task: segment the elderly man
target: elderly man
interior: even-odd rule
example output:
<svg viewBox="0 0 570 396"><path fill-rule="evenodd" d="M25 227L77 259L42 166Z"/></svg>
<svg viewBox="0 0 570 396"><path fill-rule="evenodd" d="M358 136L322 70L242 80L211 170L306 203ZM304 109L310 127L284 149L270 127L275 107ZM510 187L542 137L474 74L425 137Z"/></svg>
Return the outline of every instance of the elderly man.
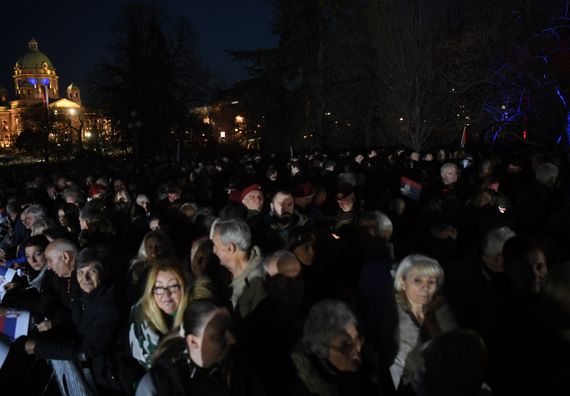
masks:
<svg viewBox="0 0 570 396"><path fill-rule="evenodd" d="M457 317L458 323L462 326L477 329L485 301L492 292L499 290L506 290L507 280L504 270L503 259L503 248L506 242L516 235L510 228L504 226L492 229L486 233L481 242L479 251L477 255L468 255L462 260L451 265L446 273L446 290L451 305Z"/></svg>
<svg viewBox="0 0 570 396"><path fill-rule="evenodd" d="M247 208L248 212L247 218L260 214L262 212L264 203L264 197L259 184L252 184L243 189L241 193L240 200L243 205Z"/></svg>
<svg viewBox="0 0 570 396"><path fill-rule="evenodd" d="M42 300L42 306L54 306L56 309L46 310L46 320L37 325L38 331L44 331L59 324L65 316L65 311L71 309L72 301L79 296L79 286L77 278L74 274L76 265L75 261L78 254L78 249L72 242L66 239L56 239L47 246L45 251L46 263L48 270L51 270L58 277L50 277L43 292L40 297Z"/></svg>
<svg viewBox="0 0 570 396"><path fill-rule="evenodd" d="M210 232L210 238L213 243L213 251L219 259L221 265L228 269L232 276L231 289L232 289L231 302L236 315L243 318L252 313L255 308L266 296L262 278L264 271L261 265L262 258L260 249L256 246L251 247L251 233L248 225L243 220L235 218L217 219L212 225Z"/></svg>

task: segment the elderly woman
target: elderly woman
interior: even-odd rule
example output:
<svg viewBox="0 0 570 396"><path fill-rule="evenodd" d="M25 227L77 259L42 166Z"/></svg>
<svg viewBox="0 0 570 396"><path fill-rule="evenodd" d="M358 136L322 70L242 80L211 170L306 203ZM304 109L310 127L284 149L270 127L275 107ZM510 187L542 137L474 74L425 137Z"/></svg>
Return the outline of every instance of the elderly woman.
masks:
<svg viewBox="0 0 570 396"><path fill-rule="evenodd" d="M366 395L379 394L379 386L373 379L372 370L368 370L368 361L363 359L363 338L358 330L356 318L348 306L343 302L334 300L323 300L312 307L306 320L301 340L294 349L291 355L296 371L298 380L293 386L292 395Z"/></svg>
<svg viewBox="0 0 570 396"><path fill-rule="evenodd" d="M72 301L71 317L77 334L74 338L63 341L44 337L30 338L25 341L25 349L28 354L34 354L39 358L71 361L77 363L90 370L94 382L88 385L98 388L101 394L109 394L111 389L116 391L121 388L116 378L117 372L109 363L108 358L114 349L119 323L119 311L113 297L112 285L108 281L105 269L96 249L86 248L79 253L76 260L76 268L74 273L81 289L81 294L79 298Z"/></svg>
<svg viewBox="0 0 570 396"><path fill-rule="evenodd" d="M152 357L160 340L170 332L179 330L183 320L184 311L190 298L186 287L187 283L182 271L181 266L169 259L154 262L149 271L143 295L138 303L134 305L131 312L129 336L129 342L133 357L141 363L146 369L150 368ZM193 295L204 297L209 297L209 293L202 283L196 282L193 289Z"/></svg>
<svg viewBox="0 0 570 396"><path fill-rule="evenodd" d="M410 385L415 371L418 367L417 353L421 344L442 333L457 328L450 310L438 292L443 284L444 276L443 270L437 261L423 255L409 255L403 259L397 269L394 279L395 296L397 315L396 343L397 347L397 354L390 367L390 372L393 384L396 389L402 386Z"/></svg>

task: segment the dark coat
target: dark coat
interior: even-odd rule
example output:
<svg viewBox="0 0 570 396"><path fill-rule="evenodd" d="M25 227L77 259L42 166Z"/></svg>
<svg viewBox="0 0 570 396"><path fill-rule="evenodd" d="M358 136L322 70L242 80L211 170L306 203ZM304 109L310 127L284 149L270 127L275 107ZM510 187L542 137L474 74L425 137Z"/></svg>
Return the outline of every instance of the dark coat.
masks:
<svg viewBox="0 0 570 396"><path fill-rule="evenodd" d="M57 342L49 340L38 340L35 349L36 356L47 359L74 360L80 362L86 362L91 369L96 383L101 386L108 388L116 388L113 369L111 365L110 360L119 321L119 312L113 297L112 287L103 285L89 294L85 295L73 301L71 312L72 319L78 336L68 342Z"/></svg>

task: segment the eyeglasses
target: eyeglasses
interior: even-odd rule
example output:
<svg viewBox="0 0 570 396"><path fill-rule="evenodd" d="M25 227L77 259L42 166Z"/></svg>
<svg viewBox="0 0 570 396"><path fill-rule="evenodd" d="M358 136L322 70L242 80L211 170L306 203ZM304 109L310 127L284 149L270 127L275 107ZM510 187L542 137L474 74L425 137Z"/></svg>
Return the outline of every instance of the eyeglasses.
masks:
<svg viewBox="0 0 570 396"><path fill-rule="evenodd" d="M344 355L350 355L353 351L361 348L364 342L364 337L360 335L355 339L350 339L343 342L339 345L328 345L331 349L335 350Z"/></svg>
<svg viewBox="0 0 570 396"><path fill-rule="evenodd" d="M167 290L169 295L170 294L176 293L180 291L181 287L179 284L175 284L165 287L153 287L152 292L156 295L163 295Z"/></svg>

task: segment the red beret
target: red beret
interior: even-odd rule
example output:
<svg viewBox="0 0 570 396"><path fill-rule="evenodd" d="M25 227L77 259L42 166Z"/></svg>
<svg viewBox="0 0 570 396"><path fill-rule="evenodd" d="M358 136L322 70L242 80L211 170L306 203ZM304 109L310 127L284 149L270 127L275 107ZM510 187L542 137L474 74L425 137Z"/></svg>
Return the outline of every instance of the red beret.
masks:
<svg viewBox="0 0 570 396"><path fill-rule="evenodd" d="M92 197L100 193L105 193L107 189L106 188L104 185L99 184L95 183L96 184L91 185L88 192L90 197Z"/></svg>
<svg viewBox="0 0 570 396"><path fill-rule="evenodd" d="M261 191L261 186L258 184L253 184L248 186L242 190L240 198L240 202L244 199L247 194L253 191Z"/></svg>

